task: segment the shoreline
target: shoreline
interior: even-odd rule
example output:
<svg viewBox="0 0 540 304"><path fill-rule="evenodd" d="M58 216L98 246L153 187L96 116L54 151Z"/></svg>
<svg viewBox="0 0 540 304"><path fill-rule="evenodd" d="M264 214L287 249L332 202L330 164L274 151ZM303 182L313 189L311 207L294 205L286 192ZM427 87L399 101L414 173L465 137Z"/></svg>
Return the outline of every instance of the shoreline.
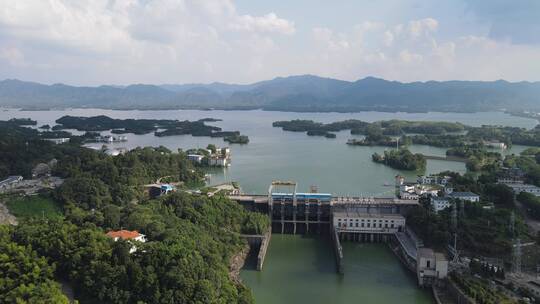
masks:
<svg viewBox="0 0 540 304"><path fill-rule="evenodd" d="M236 284L240 285L244 285L242 280L240 276L240 272L241 270L244 266L245 262L250 250L250 248L249 244L247 244L243 246L241 250L231 257L229 261L229 278Z"/></svg>

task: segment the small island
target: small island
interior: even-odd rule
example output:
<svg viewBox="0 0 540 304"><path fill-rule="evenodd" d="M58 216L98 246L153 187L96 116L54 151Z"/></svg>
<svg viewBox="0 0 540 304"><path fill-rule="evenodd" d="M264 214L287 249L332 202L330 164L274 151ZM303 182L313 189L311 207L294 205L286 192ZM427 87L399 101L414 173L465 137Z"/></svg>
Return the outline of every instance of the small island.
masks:
<svg viewBox="0 0 540 304"><path fill-rule="evenodd" d="M360 129L366 128L369 123L358 120L348 120L326 124L315 122L312 120L293 120L289 121L277 121L273 123L273 127L281 127L284 131L301 132L305 132L309 136L324 136L328 138L336 138L335 134L330 132L337 132L345 130Z"/></svg>
<svg viewBox="0 0 540 304"><path fill-rule="evenodd" d="M37 125L37 121L33 120L29 118L13 118L8 121L8 122L19 126L33 126Z"/></svg>
<svg viewBox="0 0 540 304"><path fill-rule="evenodd" d="M400 136L408 133L415 134L435 134L439 135L449 133L462 132L466 130L466 126L460 123L423 121L416 121L394 120L378 121L371 123L354 119L340 121L326 124L309 120L277 121L273 123L273 127L281 127L284 131L301 132L307 132L307 135L314 136L325 136L330 132L337 132L345 130L350 130L352 134L357 134L366 135L376 133L389 136Z"/></svg>
<svg viewBox="0 0 540 304"><path fill-rule="evenodd" d="M223 140L231 144L247 144L249 143L249 139L248 136L244 135L235 134L233 135L225 136Z"/></svg>
<svg viewBox="0 0 540 304"><path fill-rule="evenodd" d="M64 116L55 121L59 124L51 129L56 131L64 129L75 129L80 131L95 132L106 131L110 130L114 134L125 134L130 133L138 135L147 134L153 132L156 137L172 136L179 135L187 135L209 137L220 137L230 143L235 143L248 144L249 138L245 135L241 135L239 131L224 131L219 127L204 124L208 121L219 121L219 119L209 118L205 118L195 121L184 121L164 119L115 119L102 115L99 116L87 117Z"/></svg>
<svg viewBox="0 0 540 304"><path fill-rule="evenodd" d="M418 170L424 170L426 167L426 161L425 157L421 154L414 154L406 149L396 150L384 151L383 155L376 153L372 154L372 161L383 164L399 170L407 170L411 171Z"/></svg>

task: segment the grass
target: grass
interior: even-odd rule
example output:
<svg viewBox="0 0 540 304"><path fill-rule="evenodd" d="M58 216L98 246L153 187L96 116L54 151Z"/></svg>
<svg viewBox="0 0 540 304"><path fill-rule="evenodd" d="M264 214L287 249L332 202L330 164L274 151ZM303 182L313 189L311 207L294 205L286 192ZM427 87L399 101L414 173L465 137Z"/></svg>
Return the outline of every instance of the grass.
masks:
<svg viewBox="0 0 540 304"><path fill-rule="evenodd" d="M23 218L40 217L53 218L62 216L62 209L59 203L49 198L44 197L40 196L26 196L10 199L6 204L11 214L12 214L18 218Z"/></svg>

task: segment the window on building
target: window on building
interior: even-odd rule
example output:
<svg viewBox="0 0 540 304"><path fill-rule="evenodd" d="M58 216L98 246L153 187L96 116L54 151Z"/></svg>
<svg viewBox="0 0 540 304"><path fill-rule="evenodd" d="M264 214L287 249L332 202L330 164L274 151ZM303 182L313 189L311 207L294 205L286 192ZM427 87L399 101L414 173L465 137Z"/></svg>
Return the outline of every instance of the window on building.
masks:
<svg viewBox="0 0 540 304"><path fill-rule="evenodd" d="M356 223L355 226L358 227L359 225L359 223Z"/></svg>

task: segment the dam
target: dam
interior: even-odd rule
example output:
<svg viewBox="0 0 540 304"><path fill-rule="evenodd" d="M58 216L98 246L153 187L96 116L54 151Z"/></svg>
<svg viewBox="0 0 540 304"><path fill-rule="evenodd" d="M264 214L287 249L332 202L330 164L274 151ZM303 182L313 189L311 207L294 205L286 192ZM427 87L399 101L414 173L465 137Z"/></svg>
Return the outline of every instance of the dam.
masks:
<svg viewBox="0 0 540 304"><path fill-rule="evenodd" d="M269 187L268 194L250 195L236 195L228 197L238 202L249 210L255 211L267 214L271 223L270 232L261 237L257 258L257 270L261 271L269 244L272 236L271 232L282 234L322 234L329 235L333 248L337 273L344 273L344 255L342 245L342 241L374 243L386 243L407 269L416 274L419 286L430 286L439 279L446 278L448 263L443 255L434 253L431 249L423 247L423 243L407 226L405 217L408 211L419 206L418 200L399 199L394 197L364 197L356 196L350 197L334 196L329 193L320 193L314 190L308 193L296 192L297 186L296 182L286 181L273 181Z"/></svg>

